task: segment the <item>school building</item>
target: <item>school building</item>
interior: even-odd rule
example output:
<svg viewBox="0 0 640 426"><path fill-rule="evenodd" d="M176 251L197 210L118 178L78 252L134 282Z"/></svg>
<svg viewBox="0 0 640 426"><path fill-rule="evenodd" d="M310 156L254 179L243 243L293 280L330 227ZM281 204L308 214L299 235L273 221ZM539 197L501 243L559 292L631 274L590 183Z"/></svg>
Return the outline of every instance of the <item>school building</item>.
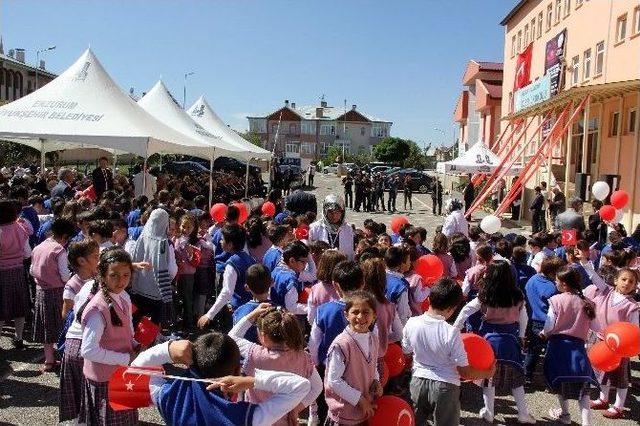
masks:
<svg viewBox="0 0 640 426"><path fill-rule="evenodd" d="M559 185L568 196L576 195L590 200L590 185L597 180L606 179L616 187L626 190L632 196L622 222L631 231L640 221L640 177L639 169L640 145L640 40L640 2L632 0L520 0L500 23L505 28L502 97L501 103L502 119L497 143L504 156L531 168L523 173L524 187L523 212L526 217L533 193L532 188L543 181Z"/></svg>

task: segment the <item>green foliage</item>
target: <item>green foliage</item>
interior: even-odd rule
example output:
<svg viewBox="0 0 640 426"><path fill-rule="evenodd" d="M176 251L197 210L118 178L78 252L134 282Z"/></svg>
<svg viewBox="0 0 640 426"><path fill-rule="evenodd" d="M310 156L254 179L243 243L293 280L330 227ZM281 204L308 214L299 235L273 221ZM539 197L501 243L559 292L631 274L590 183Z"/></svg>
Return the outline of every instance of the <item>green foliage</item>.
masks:
<svg viewBox="0 0 640 426"><path fill-rule="evenodd" d="M0 165L4 166L20 165L26 162L37 161L39 162L40 155L38 150L32 148L25 145L7 141L0 141Z"/></svg>
<svg viewBox="0 0 640 426"><path fill-rule="evenodd" d="M386 137L376 145L373 150L373 155L377 160L385 162L402 164L409 156L411 151L411 141L395 137Z"/></svg>
<svg viewBox="0 0 640 426"><path fill-rule="evenodd" d="M250 132L240 133L239 133L243 138L249 142L254 145L262 148L262 142L258 133L251 131Z"/></svg>
<svg viewBox="0 0 640 426"><path fill-rule="evenodd" d="M342 149L335 146L331 146L329 147L328 147L326 155L323 157L323 161L325 165L329 165L335 162L337 162L341 163L342 161Z"/></svg>

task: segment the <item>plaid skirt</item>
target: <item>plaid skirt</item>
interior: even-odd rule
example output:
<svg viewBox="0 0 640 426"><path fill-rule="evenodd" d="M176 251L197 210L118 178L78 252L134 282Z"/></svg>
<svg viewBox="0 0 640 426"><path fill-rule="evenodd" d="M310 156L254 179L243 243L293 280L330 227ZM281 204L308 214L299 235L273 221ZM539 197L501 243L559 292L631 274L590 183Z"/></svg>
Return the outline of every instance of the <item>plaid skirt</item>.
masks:
<svg viewBox="0 0 640 426"><path fill-rule="evenodd" d="M24 267L19 266L11 269L0 270L0 321L10 321L16 318L25 317L29 310L29 294L27 284L25 280Z"/></svg>
<svg viewBox="0 0 640 426"><path fill-rule="evenodd" d="M63 287L46 289L36 286L36 296L34 312L33 331L33 341L38 343L49 344L57 343L64 321L61 316L63 303L62 297L64 289Z"/></svg>
<svg viewBox="0 0 640 426"><path fill-rule="evenodd" d="M59 422L76 419L79 415L82 395L82 390L84 386L83 363L83 359L80 354L82 339L66 339L60 374L60 390L59 413Z"/></svg>
<svg viewBox="0 0 640 426"><path fill-rule="evenodd" d="M108 382L95 382L89 379L85 379L82 389L82 397L78 421L89 426L126 426L138 424L138 410L129 410L115 411L109 406L108 397Z"/></svg>

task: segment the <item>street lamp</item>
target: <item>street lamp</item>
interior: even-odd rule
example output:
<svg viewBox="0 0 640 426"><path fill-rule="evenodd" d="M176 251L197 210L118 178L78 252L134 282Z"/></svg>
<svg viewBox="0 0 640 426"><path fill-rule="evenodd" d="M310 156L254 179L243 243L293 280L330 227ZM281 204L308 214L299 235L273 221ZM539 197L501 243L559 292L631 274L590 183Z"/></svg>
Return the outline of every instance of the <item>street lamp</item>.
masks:
<svg viewBox="0 0 640 426"><path fill-rule="evenodd" d="M55 45L42 49L36 50L36 54L37 60L36 58L35 77L35 87L34 91L39 89L38 88L38 71L40 66L40 62L39 57L40 57L40 53L42 53L56 49Z"/></svg>
<svg viewBox="0 0 640 426"><path fill-rule="evenodd" d="M195 72L189 72L184 74L183 96L183 109L186 109L186 86L187 78L190 76L195 74Z"/></svg>

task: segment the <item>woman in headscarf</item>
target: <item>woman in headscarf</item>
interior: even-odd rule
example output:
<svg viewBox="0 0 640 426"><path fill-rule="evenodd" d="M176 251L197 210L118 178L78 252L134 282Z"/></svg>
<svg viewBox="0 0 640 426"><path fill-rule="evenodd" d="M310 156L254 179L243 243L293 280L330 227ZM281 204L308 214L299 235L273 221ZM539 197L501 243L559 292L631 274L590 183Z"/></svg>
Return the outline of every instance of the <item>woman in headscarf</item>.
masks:
<svg viewBox="0 0 640 426"><path fill-rule="evenodd" d="M354 235L352 226L345 221L345 208L343 199L337 195L331 194L325 198L322 208L322 217L310 225L308 241L324 241L329 244L330 248L339 250L346 255L348 260L354 260Z"/></svg>
<svg viewBox="0 0 640 426"><path fill-rule="evenodd" d="M178 270L175 258L174 248L168 240L169 215L166 210L158 208L152 211L145 225L130 254L134 262L147 262L151 265L150 269L137 271L132 278L132 301L138 309L137 314L150 317L155 324L165 324L171 321L173 303L171 283L176 275Z"/></svg>
<svg viewBox="0 0 640 426"><path fill-rule="evenodd" d="M445 236L450 237L458 231L468 238L469 225L462 210L462 203L456 199L452 199L448 201L446 208L447 214L442 228L442 232Z"/></svg>

